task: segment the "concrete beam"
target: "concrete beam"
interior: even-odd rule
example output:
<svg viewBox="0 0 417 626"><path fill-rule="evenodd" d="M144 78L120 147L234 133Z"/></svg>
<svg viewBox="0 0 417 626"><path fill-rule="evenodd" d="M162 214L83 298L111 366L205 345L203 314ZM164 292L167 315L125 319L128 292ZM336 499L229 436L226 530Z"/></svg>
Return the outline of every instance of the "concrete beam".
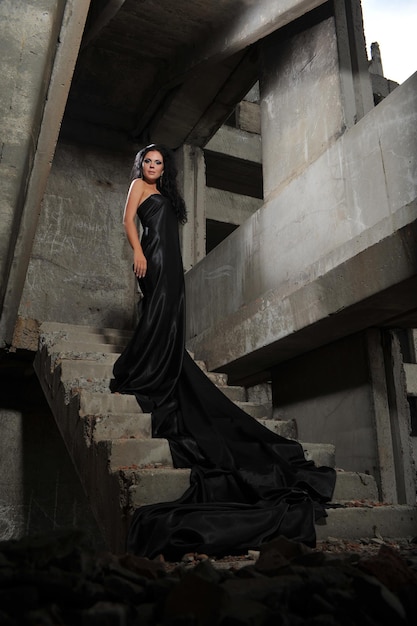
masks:
<svg viewBox="0 0 417 626"><path fill-rule="evenodd" d="M209 187L206 187L205 201L206 211L206 218L217 221L222 222L239 225L254 214L261 207L262 200Z"/></svg>
<svg viewBox="0 0 417 626"><path fill-rule="evenodd" d="M268 0L245 0L234 20L226 24L218 30L215 37L205 40L192 56L186 52L174 62L174 66L181 70L171 74L171 85L177 83L180 77L194 69L208 64L217 63L221 60L229 57L253 44L314 9L326 3L326 0L280 0L280 2L272 2Z"/></svg>
<svg viewBox="0 0 417 626"><path fill-rule="evenodd" d="M256 69L251 61L252 54L241 54L249 47L278 29L325 3L323 0L283 0L278 3L267 0L247 0L239 9L239 14L216 31L216 36L203 40L201 47L191 53L188 48L180 53L157 77L157 81L161 86L158 93L153 93L140 124L133 133L134 137L163 141L175 147L186 141L201 146L211 137L220 118L224 119L228 116L225 104L234 101L236 105L246 93L238 93L242 87L250 88L257 78L256 74L245 84L248 79L248 68ZM208 119L197 119L186 134L171 136L173 131L171 119L181 108L190 104L190 93L195 101L195 93L206 89L209 84L208 78L215 79L217 74L224 75L223 85L228 93L226 98L219 89L217 95L213 90L199 113ZM226 77L227 68L233 58L238 60L242 57L246 62L236 66L236 71L230 68ZM208 124L212 131L202 130ZM188 124L181 113L181 119ZM229 115L232 108L228 107Z"/></svg>
<svg viewBox="0 0 417 626"><path fill-rule="evenodd" d="M205 149L212 152L216 152L236 158L262 164L262 141L260 135L243 131L229 126L222 126L206 145Z"/></svg>
<svg viewBox="0 0 417 626"><path fill-rule="evenodd" d="M162 142L175 148L184 143L203 147L219 128L257 80L258 76L257 58L253 51L240 52L214 65L210 65L203 70L198 71L191 76L166 99L159 108L154 118L146 129L146 133L155 143Z"/></svg>
<svg viewBox="0 0 417 626"><path fill-rule="evenodd" d="M177 161L179 186L187 207L187 222L182 228L180 234L184 269L188 270L198 263L205 255L206 240L205 213L205 169L204 156L202 150L195 146L185 145L177 153Z"/></svg>

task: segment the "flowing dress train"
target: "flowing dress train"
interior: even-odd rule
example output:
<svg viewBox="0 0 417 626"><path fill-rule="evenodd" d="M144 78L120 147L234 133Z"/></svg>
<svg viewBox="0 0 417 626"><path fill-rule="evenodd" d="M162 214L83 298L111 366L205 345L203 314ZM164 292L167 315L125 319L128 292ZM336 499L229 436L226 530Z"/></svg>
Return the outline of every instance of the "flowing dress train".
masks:
<svg viewBox="0 0 417 626"><path fill-rule="evenodd" d="M300 444L271 432L229 400L206 376L185 350L184 313L184 281L177 220L169 200L160 194L152 194L138 207L138 214L144 230L141 242L148 264L147 275L138 282L143 294L139 323L131 340L115 364L110 389L121 393L134 394L143 411L152 413L152 436L168 438L175 468L191 468L190 486L181 498L175 501L143 506L135 510L128 536L128 551L151 558L163 553L166 559L177 560L186 552L200 552L217 556L243 553L278 535L301 541L311 546L315 545L315 520L326 515L324 504L332 498L336 473L329 467L316 467L314 463L306 460Z"/></svg>

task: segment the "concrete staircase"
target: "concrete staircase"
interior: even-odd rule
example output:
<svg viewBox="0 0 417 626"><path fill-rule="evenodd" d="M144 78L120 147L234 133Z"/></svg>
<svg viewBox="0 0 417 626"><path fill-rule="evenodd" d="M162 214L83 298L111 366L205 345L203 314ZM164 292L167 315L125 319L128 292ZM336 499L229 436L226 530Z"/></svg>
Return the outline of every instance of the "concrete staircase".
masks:
<svg viewBox="0 0 417 626"><path fill-rule="evenodd" d="M42 387L91 505L94 514L110 549L116 552L124 551L126 534L132 512L140 505L173 500L182 495L188 485L189 469L173 469L168 441L161 439L151 439L151 415L142 413L133 396L110 394L108 387L113 364L130 335L122 331L44 322L40 330L40 342L34 365ZM349 538L374 536L376 532L383 536L398 537L417 535L417 515L415 507L378 505L378 488L371 475L338 471L334 498L337 503L362 502L360 506L329 509L329 517L317 528L318 540L330 536ZM228 386L226 375L207 372L208 376L228 397L265 426L286 437L296 438L296 423L268 419L268 410L263 405L247 402L245 388ZM333 445L302 443L307 458L312 459L319 465L334 466L335 449Z"/></svg>

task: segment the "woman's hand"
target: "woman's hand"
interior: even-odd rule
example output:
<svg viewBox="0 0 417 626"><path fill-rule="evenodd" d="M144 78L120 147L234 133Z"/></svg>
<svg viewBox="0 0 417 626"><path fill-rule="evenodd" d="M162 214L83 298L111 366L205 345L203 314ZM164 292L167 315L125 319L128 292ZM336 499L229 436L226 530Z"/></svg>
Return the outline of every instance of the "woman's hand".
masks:
<svg viewBox="0 0 417 626"><path fill-rule="evenodd" d="M138 278L142 278L145 276L147 268L147 261L142 251L138 250L134 252L134 256L133 269L135 274Z"/></svg>

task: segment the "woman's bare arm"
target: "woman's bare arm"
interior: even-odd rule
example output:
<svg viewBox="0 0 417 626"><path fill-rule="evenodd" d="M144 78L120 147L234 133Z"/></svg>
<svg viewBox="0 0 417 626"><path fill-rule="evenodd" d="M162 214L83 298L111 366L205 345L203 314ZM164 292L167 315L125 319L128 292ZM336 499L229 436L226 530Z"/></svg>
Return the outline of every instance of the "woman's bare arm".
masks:
<svg viewBox="0 0 417 626"><path fill-rule="evenodd" d="M140 243L136 220L137 209L141 202L145 192L145 182L141 179L137 179L132 182L128 193L124 211L123 222L126 234L129 242L133 250L133 268L136 276L140 278L146 275L147 263Z"/></svg>

